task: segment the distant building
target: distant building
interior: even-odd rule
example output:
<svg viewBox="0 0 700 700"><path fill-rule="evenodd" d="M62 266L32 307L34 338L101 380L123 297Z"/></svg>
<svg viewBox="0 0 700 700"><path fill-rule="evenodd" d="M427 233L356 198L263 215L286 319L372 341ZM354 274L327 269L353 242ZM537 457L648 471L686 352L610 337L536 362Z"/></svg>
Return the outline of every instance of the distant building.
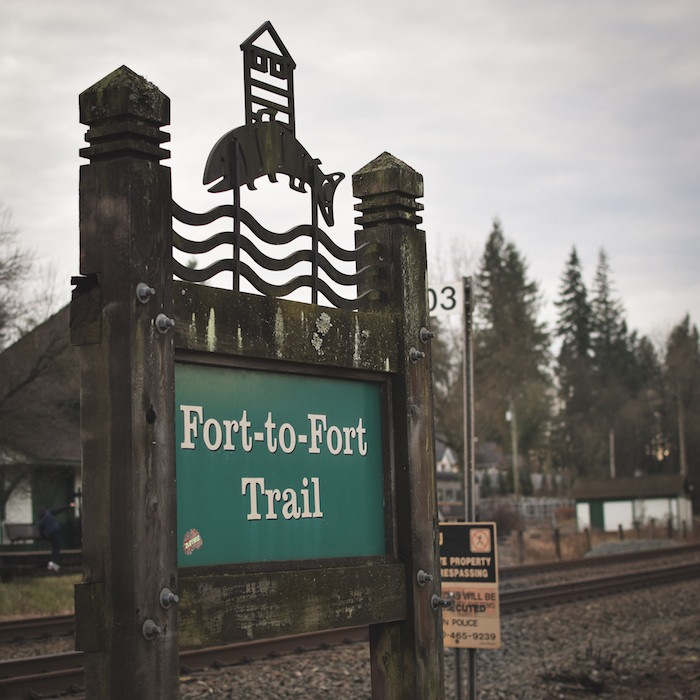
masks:
<svg viewBox="0 0 700 700"><path fill-rule="evenodd" d="M435 438L435 448L436 470L439 473L459 473L459 463L456 455L453 449L445 442L439 438Z"/></svg>
<svg viewBox="0 0 700 700"><path fill-rule="evenodd" d="M74 495L80 490L81 445L80 441L79 374L77 351L69 344L69 306L57 313L0 354L0 519L6 522L27 524L37 522L38 508L60 509L77 500ZM79 504L73 512L61 514L58 518L62 531L64 547L77 547L76 519L79 514Z"/></svg>
<svg viewBox="0 0 700 700"><path fill-rule="evenodd" d="M458 518L462 519L464 514L463 503L463 479L459 467L457 456L452 448L443 440L438 437L435 441L436 481L438 508L442 520Z"/></svg>
<svg viewBox="0 0 700 700"><path fill-rule="evenodd" d="M577 525L580 530L590 528L606 531L614 531L621 527L626 530L633 529L636 524L643 525L649 523L652 519L659 523L666 523L671 519L674 528L680 530L684 527L692 529L692 500L684 477L680 475L660 475L654 476L607 479L578 479L574 485L572 494L576 504Z"/></svg>

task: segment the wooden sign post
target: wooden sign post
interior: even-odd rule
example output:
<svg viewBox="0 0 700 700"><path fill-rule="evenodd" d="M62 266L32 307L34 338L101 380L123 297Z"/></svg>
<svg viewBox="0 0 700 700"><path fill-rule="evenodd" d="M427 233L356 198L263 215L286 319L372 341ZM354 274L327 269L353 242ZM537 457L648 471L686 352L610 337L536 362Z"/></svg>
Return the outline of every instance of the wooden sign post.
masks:
<svg viewBox="0 0 700 700"><path fill-rule="evenodd" d="M433 430L424 233L418 230L422 176L394 157L384 153L352 176L360 229L355 251L342 251L319 226L318 212L329 226L333 224L332 195L343 174L325 175L296 140L291 74L295 64L268 22L243 44L247 69L284 74L290 86L282 122L268 106L259 111L248 94L247 124L221 137L204 169L213 191L233 190L233 203L198 215L172 202L169 169L161 164L169 114L168 97L124 66L80 95L81 121L89 126L80 186L81 262L71 309L72 341L81 347L85 580L76 587L76 647L85 651L86 697L92 700L170 700L178 695L178 649L358 625L370 626L372 695L383 700L444 698ZM265 174L273 181L278 173L289 175L291 188L312 194L313 221L282 235L263 230L241 206L239 187ZM201 252L206 245L181 236L180 228L223 218L232 226L210 244L233 243L234 256L193 271L175 260L175 250ZM282 285L267 283L240 252L245 251L262 269L286 270L292 265L256 251L256 236L269 243L288 242L291 235L311 242L310 250L293 253L292 261L308 262L311 272ZM198 284L222 269L233 274L233 290ZM312 304L281 298L303 285L311 288ZM355 275L336 272L331 256L357 262ZM354 299L335 292L319 269L336 283L358 289ZM254 42L266 30L281 52L259 49ZM257 149L258 143L282 134L285 148ZM246 149L267 157L254 170ZM259 293L241 292L240 281L247 280Z"/></svg>
<svg viewBox="0 0 700 700"><path fill-rule="evenodd" d="M90 145L80 153L91 162L81 167L80 190L81 276L76 282L71 309L71 339L81 350L81 412L83 500L83 549L84 582L76 587L76 648L85 651L86 690L89 698L146 700L177 697L179 664L176 609L161 605L161 591L177 588L177 565L174 535L176 513L174 443L173 338L158 325L172 309L171 216L170 170L159 162L169 154L160 147L167 137L159 128L169 123L169 99L154 86L123 66L80 96L80 120L90 127L86 137Z"/></svg>

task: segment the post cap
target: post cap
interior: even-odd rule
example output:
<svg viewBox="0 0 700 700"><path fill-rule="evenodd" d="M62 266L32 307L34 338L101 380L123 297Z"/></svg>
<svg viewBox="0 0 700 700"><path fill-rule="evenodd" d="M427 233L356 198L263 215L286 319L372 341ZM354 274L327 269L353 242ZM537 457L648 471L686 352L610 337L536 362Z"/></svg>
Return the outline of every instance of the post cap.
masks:
<svg viewBox="0 0 700 700"><path fill-rule="evenodd" d="M416 198L423 196L423 179L422 175L405 163L388 152L383 153L352 175L352 179L354 196L360 198L384 193L397 192Z"/></svg>
<svg viewBox="0 0 700 700"><path fill-rule="evenodd" d="M116 117L135 117L160 126L170 123L170 99L154 85L126 66L122 66L86 90L79 96L80 122L87 125Z"/></svg>

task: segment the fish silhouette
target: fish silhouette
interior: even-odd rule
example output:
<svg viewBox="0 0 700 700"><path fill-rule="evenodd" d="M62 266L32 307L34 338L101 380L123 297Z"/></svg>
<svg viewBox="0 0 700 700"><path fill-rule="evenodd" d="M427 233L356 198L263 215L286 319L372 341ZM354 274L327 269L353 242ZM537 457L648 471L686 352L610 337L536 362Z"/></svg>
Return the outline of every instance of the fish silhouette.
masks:
<svg viewBox="0 0 700 700"><path fill-rule="evenodd" d="M310 185L312 195L327 225L334 226L333 199L338 184L345 177L343 173L337 172L326 175L319 168L320 160L312 157L296 138L294 134L286 124L276 120L274 111L268 111L269 120L263 121L261 112L258 120L232 130L221 137L210 153L205 168L203 184L215 183L209 188L209 192L224 192L246 184L250 190L255 189L255 179L265 175L273 182L277 182L278 173L288 175L290 188L300 192L306 192L306 186Z"/></svg>

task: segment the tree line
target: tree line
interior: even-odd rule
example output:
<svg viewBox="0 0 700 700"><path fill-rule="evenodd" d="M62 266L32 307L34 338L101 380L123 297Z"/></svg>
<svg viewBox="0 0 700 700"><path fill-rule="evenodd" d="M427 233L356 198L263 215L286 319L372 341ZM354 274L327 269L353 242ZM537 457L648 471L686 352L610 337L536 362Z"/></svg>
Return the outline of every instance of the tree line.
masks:
<svg viewBox="0 0 700 700"><path fill-rule="evenodd" d="M550 330L540 321L541 299L538 284L528 277L526 261L496 219L480 258L474 281L474 386L477 453L488 463L488 450L501 456L504 463L517 466L517 476L509 469L510 489L525 494L531 487L528 474L535 471L550 475L565 472L569 477L647 474L684 474L692 484L700 478L700 343L697 327L687 315L677 322L660 348L628 327L623 306L615 294L607 254L601 249L591 288L587 287L576 247L572 247L560 278L556 325ZM37 294L28 293L29 284L38 277L33 254L19 245L18 231L12 227L9 210L0 204L0 351L42 320L55 304L53 290L45 288ZM445 328L432 343L436 425L437 433L462 454L463 446L461 333L457 342ZM64 349L50 346L22 377L15 377L0 390L0 415L7 427L16 410L9 405L19 389L47 372L53 360ZM5 430L0 438L0 450L10 450L11 431Z"/></svg>
<svg viewBox="0 0 700 700"><path fill-rule="evenodd" d="M529 474L534 471L549 475L566 472L568 478L672 474L684 474L692 484L700 475L700 345L698 331L688 314L676 323L661 348L628 327L622 302L616 297L607 254L601 248L591 287L586 286L582 265L575 247L571 248L560 278L554 327L550 330L540 321L541 297L537 282L528 277L526 261L495 219L474 276L473 311L474 405L477 460L489 462L488 448L504 456L513 492L526 494L531 488ZM436 431L461 453L463 447L461 346L449 332L442 332L433 346Z"/></svg>

